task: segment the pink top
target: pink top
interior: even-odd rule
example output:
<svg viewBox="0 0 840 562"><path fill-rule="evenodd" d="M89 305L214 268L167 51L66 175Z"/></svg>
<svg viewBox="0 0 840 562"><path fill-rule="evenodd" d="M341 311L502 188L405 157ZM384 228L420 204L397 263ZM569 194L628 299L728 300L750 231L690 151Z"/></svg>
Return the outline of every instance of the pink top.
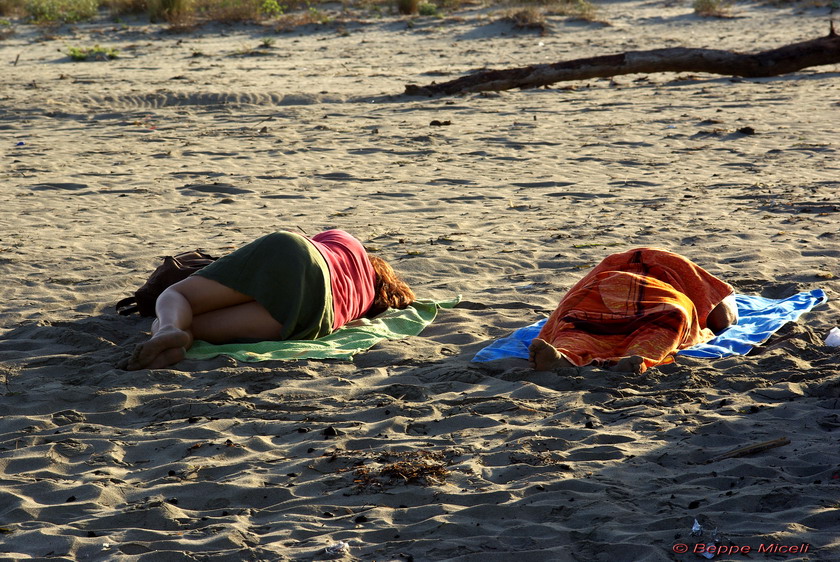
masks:
<svg viewBox="0 0 840 562"><path fill-rule="evenodd" d="M345 231L335 229L321 232L310 239L325 259L328 265L330 275L334 315L333 330L337 329L351 321L364 316L374 302L375 273L362 243Z"/></svg>

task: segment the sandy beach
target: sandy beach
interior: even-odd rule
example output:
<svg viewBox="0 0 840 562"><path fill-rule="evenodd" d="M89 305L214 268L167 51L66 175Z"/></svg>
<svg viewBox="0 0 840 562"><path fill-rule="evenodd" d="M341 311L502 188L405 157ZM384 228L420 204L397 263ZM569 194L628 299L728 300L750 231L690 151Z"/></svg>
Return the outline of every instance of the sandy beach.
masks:
<svg viewBox="0 0 840 562"><path fill-rule="evenodd" d="M175 34L164 24L100 21L48 30L22 24L0 43L0 207L0 559L100 560L659 561L705 559L692 550L717 530L720 545L748 548L714 560L832 561L840 559L840 349L822 343L831 328L840 325L840 64L809 68L790 75L758 79L669 72L562 83L553 87L438 98L403 97L404 86L452 79L472 71L674 46L756 51L827 35L830 8L736 3L731 18L698 18L690 3L632 0L598 3L597 22L551 16L547 33L516 28L495 9L469 4L443 18L355 13L280 32L270 25L208 25ZM276 229L312 234L331 227L347 229L397 268L422 298L462 298L418 337L382 343L350 360L239 363L229 358L183 361L170 369L123 371L114 365L149 335L150 319L116 315L114 304L140 286L164 255L198 247L219 255ZM549 314L565 290L606 255L640 246L664 247L689 257L745 294L779 298L821 287L830 299L749 355L710 360L686 358L632 377L589 367L536 373L520 358L475 364L471 357L490 342ZM99 44L119 51L112 61L72 62L67 48ZM784 437L791 443L747 456L713 460L728 450ZM705 529L702 537L690 536L695 520Z"/></svg>

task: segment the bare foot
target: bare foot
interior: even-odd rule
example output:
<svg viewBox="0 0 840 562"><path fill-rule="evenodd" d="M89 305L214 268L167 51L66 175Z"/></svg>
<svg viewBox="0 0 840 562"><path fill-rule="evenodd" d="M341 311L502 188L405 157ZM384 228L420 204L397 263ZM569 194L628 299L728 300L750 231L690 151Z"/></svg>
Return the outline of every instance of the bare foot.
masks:
<svg viewBox="0 0 840 562"><path fill-rule="evenodd" d="M147 368L153 369L166 367L182 360L186 354L186 348L192 344L189 332L175 329L169 329L155 333L150 340L136 346L130 358L121 367L127 370L137 370Z"/></svg>
<svg viewBox="0 0 840 562"><path fill-rule="evenodd" d="M606 368L609 370L617 372L623 372L639 374L643 371L643 358L640 356L628 356L620 359L614 364Z"/></svg>
<svg viewBox="0 0 840 562"><path fill-rule="evenodd" d="M529 346L529 361L533 369L539 371L551 371L560 368L574 367L575 365L568 360L565 356L547 342L536 337Z"/></svg>

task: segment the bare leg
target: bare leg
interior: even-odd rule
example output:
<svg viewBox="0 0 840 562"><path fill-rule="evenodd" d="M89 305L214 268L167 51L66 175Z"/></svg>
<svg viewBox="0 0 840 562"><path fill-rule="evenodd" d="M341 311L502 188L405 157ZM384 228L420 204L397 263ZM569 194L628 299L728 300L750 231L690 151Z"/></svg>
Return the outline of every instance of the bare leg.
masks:
<svg viewBox="0 0 840 562"><path fill-rule="evenodd" d="M549 371L561 368L575 367L575 365L549 343L536 337L529 346L529 361L533 370L544 371Z"/></svg>
<svg viewBox="0 0 840 562"><path fill-rule="evenodd" d="M245 339L265 341L281 339L282 325L274 319L264 307L255 301L245 303L196 315L193 320L192 331L194 338L216 344L230 343L231 341Z"/></svg>
<svg viewBox="0 0 840 562"><path fill-rule="evenodd" d="M215 343L223 343L246 337L252 337L270 339L279 337L282 326L260 305L247 296L214 281L197 276L193 276L166 289L157 300L156 307L157 320L153 323L151 339L137 346L123 367L129 370L166 367L183 359L195 337L202 338L206 337Z"/></svg>

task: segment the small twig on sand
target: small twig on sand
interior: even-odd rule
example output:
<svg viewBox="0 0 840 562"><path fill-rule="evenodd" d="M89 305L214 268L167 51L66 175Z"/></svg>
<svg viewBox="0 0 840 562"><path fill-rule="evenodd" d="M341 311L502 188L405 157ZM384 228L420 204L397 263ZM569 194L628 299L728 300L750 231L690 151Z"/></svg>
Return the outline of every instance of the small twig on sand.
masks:
<svg viewBox="0 0 840 562"><path fill-rule="evenodd" d="M706 461L707 463L716 462L724 459L744 456L783 446L790 443L790 439L786 437L782 437L777 439L737 448L717 456L711 458Z"/></svg>

